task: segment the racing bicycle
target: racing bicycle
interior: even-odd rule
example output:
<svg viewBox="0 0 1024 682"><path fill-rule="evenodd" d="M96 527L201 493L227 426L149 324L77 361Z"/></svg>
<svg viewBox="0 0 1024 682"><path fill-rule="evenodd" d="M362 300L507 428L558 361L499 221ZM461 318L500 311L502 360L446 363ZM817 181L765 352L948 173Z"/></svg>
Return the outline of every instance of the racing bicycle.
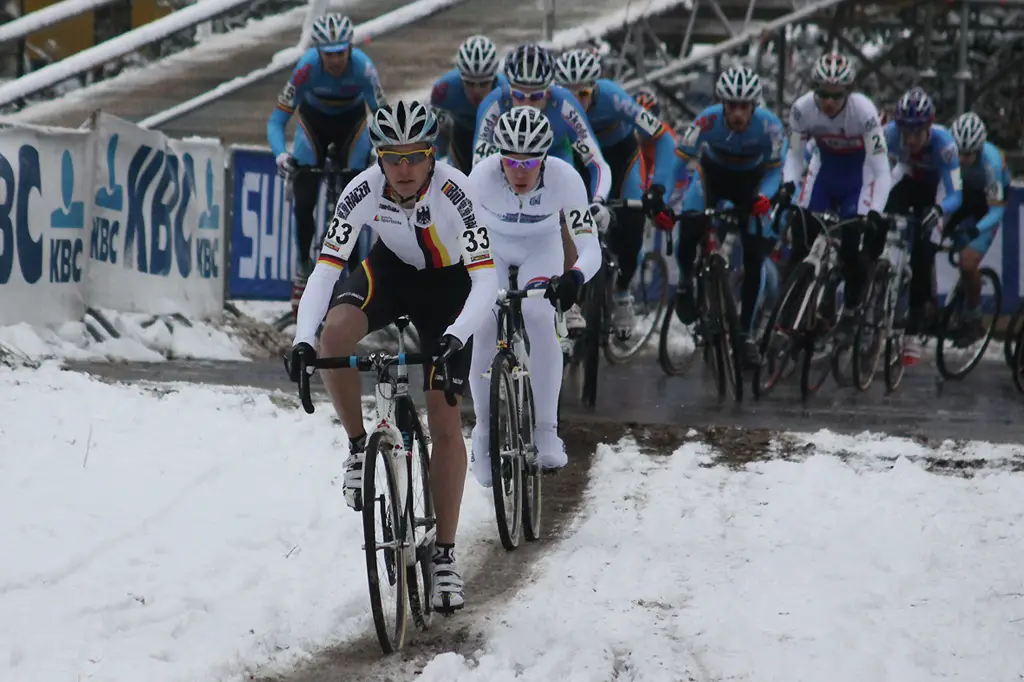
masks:
<svg viewBox="0 0 1024 682"><path fill-rule="evenodd" d="M523 534L528 541L538 540L540 533L542 487L536 447L534 442L535 412L527 346L528 341L521 307L523 298L544 297L545 287L518 289L518 266L509 266L509 288L498 291L498 319L497 352L491 364L489 398L490 404L489 444L494 508L500 539L505 550L515 550ZM560 312L556 311L560 337L565 335L564 323Z"/></svg>
<svg viewBox="0 0 1024 682"><path fill-rule="evenodd" d="M310 393L310 375L317 369L353 368L378 375L374 391L377 427L367 437L363 469L362 516L364 544L371 608L377 636L383 652L390 653L404 647L408 615L421 630L429 625L433 609L431 601L432 579L431 564L436 532L436 522L430 484L428 438L408 387L408 366L435 362L435 369L441 373L448 405L456 405L448 363L425 353L406 354L400 332L397 354L374 350L366 355L318 358L314 363L299 365L299 393L303 409L309 414L315 412ZM395 323L401 333L408 325L408 317L399 317Z"/></svg>

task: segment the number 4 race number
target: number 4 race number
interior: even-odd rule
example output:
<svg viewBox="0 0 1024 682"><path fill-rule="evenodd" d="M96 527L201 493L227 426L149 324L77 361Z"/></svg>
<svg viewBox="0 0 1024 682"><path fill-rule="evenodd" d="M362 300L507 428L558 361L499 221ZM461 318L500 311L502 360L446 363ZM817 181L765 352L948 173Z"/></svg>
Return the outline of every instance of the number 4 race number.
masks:
<svg viewBox="0 0 1024 682"><path fill-rule="evenodd" d="M488 234L485 227L479 227L475 229L466 229L463 233L463 237L466 243L466 251L471 254L481 249L488 249L490 244Z"/></svg>

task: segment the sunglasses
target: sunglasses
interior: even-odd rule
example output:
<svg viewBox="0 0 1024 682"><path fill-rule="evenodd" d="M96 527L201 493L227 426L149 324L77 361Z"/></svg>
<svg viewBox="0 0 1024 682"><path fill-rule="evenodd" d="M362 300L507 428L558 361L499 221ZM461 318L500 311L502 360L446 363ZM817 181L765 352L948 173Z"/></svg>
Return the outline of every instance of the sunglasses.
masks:
<svg viewBox="0 0 1024 682"><path fill-rule="evenodd" d="M592 95L594 90L594 86L588 86L574 90L575 94L578 98L588 97Z"/></svg>
<svg viewBox="0 0 1024 682"><path fill-rule="evenodd" d="M543 160L543 157L537 157L520 160L512 158L506 156L502 156L502 162L505 167L511 169L533 169L538 167Z"/></svg>
<svg viewBox="0 0 1024 682"><path fill-rule="evenodd" d="M841 91L815 90L815 95L820 98L828 100L841 100L847 96L847 92Z"/></svg>
<svg viewBox="0 0 1024 682"><path fill-rule="evenodd" d="M403 160L412 165L417 165L424 162L432 156L434 152L434 148L429 148L424 150L418 150L407 152L403 152L380 150L378 152L378 156L384 164L391 166L398 166Z"/></svg>
<svg viewBox="0 0 1024 682"><path fill-rule="evenodd" d="M472 80L463 78L462 80L463 84L467 87L474 88L490 88L494 83L494 79L482 80Z"/></svg>
<svg viewBox="0 0 1024 682"><path fill-rule="evenodd" d="M534 102L538 102L544 99L547 94L547 89L537 91L527 92L512 88L510 92L512 98L518 100Z"/></svg>

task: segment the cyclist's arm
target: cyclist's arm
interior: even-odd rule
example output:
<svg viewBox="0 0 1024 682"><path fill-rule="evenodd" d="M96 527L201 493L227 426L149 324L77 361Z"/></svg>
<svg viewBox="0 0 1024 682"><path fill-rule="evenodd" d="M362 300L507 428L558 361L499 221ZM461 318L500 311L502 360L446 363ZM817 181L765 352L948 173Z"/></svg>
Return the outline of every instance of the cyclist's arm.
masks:
<svg viewBox="0 0 1024 682"><path fill-rule="evenodd" d="M1004 178L1006 174L1005 160L997 150L986 145L982 152L983 156L982 161L985 167L986 185L985 189L988 206L988 211L976 225L977 230L983 235L1000 225L1004 217L1006 200L1004 189Z"/></svg>
<svg viewBox="0 0 1024 682"><path fill-rule="evenodd" d="M590 152L589 159L583 158L591 177L590 187L594 201L607 201L611 186L611 171L601 152L600 147L587 119L586 115L574 97L567 97L562 100L560 113L575 142L574 146L577 151L589 148Z"/></svg>
<svg viewBox="0 0 1024 682"><path fill-rule="evenodd" d="M788 149L784 157L785 161L782 171L781 182L792 182L799 185L806 168L805 153L806 146L810 138L801 121L802 116L795 104L790 111L789 121L791 133L788 143Z"/></svg>
<svg viewBox="0 0 1024 682"><path fill-rule="evenodd" d="M363 63L362 71L363 75L362 94L371 114L375 113L377 109L387 104L387 100L382 87L378 72L374 64L370 58L360 51L361 59Z"/></svg>
<svg viewBox="0 0 1024 682"><path fill-rule="evenodd" d="M567 165L559 168L558 186L564 199L562 207L562 219L572 238L577 254L576 260L571 269L580 271L585 281L589 281L602 266L602 252L597 233L597 227L594 219L590 212L587 189L581 178L573 167Z"/></svg>
<svg viewBox="0 0 1024 682"><path fill-rule="evenodd" d="M949 216L962 206L962 182L958 151L955 144L952 140L938 151L938 160L940 164L940 173L945 195L939 204L945 216Z"/></svg>
<svg viewBox="0 0 1024 682"><path fill-rule="evenodd" d="M473 162L474 166L484 158L498 151L492 143L494 129L497 121L501 114L500 89L496 89L487 96L478 108L473 150Z"/></svg>
<svg viewBox="0 0 1024 682"><path fill-rule="evenodd" d="M764 168L765 172L762 178L759 190L760 194L770 198L777 193L782 183L782 171L783 159L787 158L788 142L780 121L768 123L767 132L767 143L769 150Z"/></svg>
<svg viewBox="0 0 1024 682"><path fill-rule="evenodd" d="M303 342L315 345L316 332L328 309L334 286L345 264L349 259L357 241L363 225L370 216L377 202L369 200L371 194L364 172L351 181L340 196L334 215L323 239L317 263L309 277L299 305L296 322L296 331L293 345ZM346 199L360 197L351 211L346 208Z"/></svg>
<svg viewBox="0 0 1024 682"><path fill-rule="evenodd" d="M467 218L458 220L463 221L460 239L461 257L471 279L471 290L458 316L445 332L456 337L465 345L472 334L480 327L486 316L491 315L498 291L498 278L491 253L487 227L476 222L475 210Z"/></svg>
<svg viewBox="0 0 1024 682"><path fill-rule="evenodd" d="M277 98L276 106L268 121L267 128L267 137L272 153L275 157L287 151L285 128L289 120L311 84L314 65L306 55L299 61L285 86Z"/></svg>
<svg viewBox="0 0 1024 682"><path fill-rule="evenodd" d="M863 142L865 150L864 182L861 189L860 199L858 203L858 214L865 215L870 211L883 212L892 186L892 176L889 165L888 147L884 130L878 122L876 113L874 119L875 125L869 128L863 137Z"/></svg>
<svg viewBox="0 0 1024 682"><path fill-rule="evenodd" d="M659 118L638 104L623 90L621 94L617 93L628 106L625 110L621 110L623 118L634 130L638 136L641 149L653 141L653 177L651 184L659 185L666 190L666 196L671 193L674 184L676 160L676 142L669 129Z"/></svg>

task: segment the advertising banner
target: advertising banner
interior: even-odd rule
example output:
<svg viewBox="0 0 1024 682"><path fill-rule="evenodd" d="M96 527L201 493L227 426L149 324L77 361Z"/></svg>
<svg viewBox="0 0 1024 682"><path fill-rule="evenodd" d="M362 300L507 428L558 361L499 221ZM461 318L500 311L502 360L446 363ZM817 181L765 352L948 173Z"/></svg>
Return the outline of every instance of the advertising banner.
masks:
<svg viewBox="0 0 1024 682"><path fill-rule="evenodd" d="M91 176L89 131L50 129L17 125L0 127L0 325L23 323L46 325L81 319L85 308L85 287L89 242Z"/></svg>

